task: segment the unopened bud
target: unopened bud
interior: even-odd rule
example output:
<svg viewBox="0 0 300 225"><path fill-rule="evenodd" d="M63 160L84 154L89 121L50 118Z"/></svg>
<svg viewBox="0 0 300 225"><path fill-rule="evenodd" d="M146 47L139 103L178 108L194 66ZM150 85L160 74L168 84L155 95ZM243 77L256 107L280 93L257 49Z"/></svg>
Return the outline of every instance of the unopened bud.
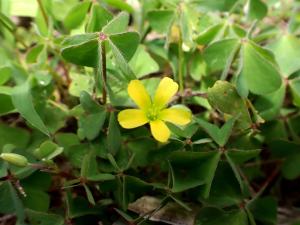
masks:
<svg viewBox="0 0 300 225"><path fill-rule="evenodd" d="M28 165L28 161L27 158L21 155L13 153L2 153L0 154L0 158L1 158L5 161L6 161L11 164L17 166L22 167L26 167Z"/></svg>

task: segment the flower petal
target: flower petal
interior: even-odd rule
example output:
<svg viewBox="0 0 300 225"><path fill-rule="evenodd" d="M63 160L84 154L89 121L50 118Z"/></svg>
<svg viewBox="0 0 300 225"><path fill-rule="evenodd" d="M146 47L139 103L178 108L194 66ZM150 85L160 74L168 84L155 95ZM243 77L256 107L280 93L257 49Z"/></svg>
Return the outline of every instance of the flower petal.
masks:
<svg viewBox="0 0 300 225"><path fill-rule="evenodd" d="M178 90L178 84L168 77L164 77L159 84L155 94L154 101L154 103L157 107L162 108L167 104L176 93Z"/></svg>
<svg viewBox="0 0 300 225"><path fill-rule="evenodd" d="M135 128L143 125L147 123L148 121L148 120L145 114L142 110L138 109L125 109L127 110L122 110L118 115L118 120L121 126L128 129Z"/></svg>
<svg viewBox="0 0 300 225"><path fill-rule="evenodd" d="M162 121L161 120L157 120L155 121L150 121L150 125L151 131L152 134L155 139L161 142L166 142L170 136L170 131L166 124Z"/></svg>
<svg viewBox="0 0 300 225"><path fill-rule="evenodd" d="M128 93L132 100L142 109L144 109L151 105L151 99L144 86L139 80L133 80L129 83L128 88Z"/></svg>
<svg viewBox="0 0 300 225"><path fill-rule="evenodd" d="M161 119L164 121L170 122L179 125L184 125L188 124L191 120L191 112L185 109L181 108L169 108L161 111L160 115L160 119Z"/></svg>

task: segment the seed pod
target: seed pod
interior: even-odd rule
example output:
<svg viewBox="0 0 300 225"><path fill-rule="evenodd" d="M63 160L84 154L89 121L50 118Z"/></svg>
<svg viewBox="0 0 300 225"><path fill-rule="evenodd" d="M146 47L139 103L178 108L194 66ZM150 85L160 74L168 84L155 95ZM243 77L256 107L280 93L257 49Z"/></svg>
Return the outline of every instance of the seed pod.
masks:
<svg viewBox="0 0 300 225"><path fill-rule="evenodd" d="M1 158L5 161L6 161L11 164L17 166L21 167L25 167L28 165L28 161L27 158L21 155L13 153L1 153L0 158Z"/></svg>

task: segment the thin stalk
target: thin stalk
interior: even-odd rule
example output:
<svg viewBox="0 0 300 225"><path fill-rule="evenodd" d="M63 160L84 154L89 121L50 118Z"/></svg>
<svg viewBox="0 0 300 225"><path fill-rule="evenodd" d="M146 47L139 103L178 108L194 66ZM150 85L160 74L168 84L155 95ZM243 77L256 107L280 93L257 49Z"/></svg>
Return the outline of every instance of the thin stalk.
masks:
<svg viewBox="0 0 300 225"><path fill-rule="evenodd" d="M265 190L276 177L280 171L280 166L277 166L273 171L272 173L266 180L262 185L259 190L258 190L256 194L248 203L248 205L262 195Z"/></svg>
<svg viewBox="0 0 300 225"><path fill-rule="evenodd" d="M183 70L184 56L182 46L183 43L181 30L179 28L179 32L178 49L178 77L179 87L179 91L182 93L184 91L183 74Z"/></svg>
<svg viewBox="0 0 300 225"><path fill-rule="evenodd" d="M102 82L103 82L102 89L102 98L103 104L106 104L107 100L107 96L106 85L107 81L106 64L106 52L105 43L103 40L101 43L101 66Z"/></svg>
<svg viewBox="0 0 300 225"><path fill-rule="evenodd" d="M42 13L42 15L45 21L47 26L48 26L48 20L49 22L47 14L43 5L41 1L42 0L37 0L39 7Z"/></svg>
<svg viewBox="0 0 300 225"><path fill-rule="evenodd" d="M253 33L256 26L258 22L258 20L257 20L253 21L253 22L250 27L248 31L247 30L247 35L245 36L249 39L253 38L252 37L252 33Z"/></svg>

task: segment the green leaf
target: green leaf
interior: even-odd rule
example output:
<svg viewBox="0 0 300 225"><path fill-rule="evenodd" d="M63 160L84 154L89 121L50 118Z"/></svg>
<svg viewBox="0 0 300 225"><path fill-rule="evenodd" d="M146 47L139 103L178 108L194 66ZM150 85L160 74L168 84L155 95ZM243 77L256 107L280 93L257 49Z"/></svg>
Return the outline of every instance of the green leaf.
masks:
<svg viewBox="0 0 300 225"><path fill-rule="evenodd" d="M259 0L250 0L249 3L248 15L250 19L255 20L255 19L260 20L264 18L267 14L268 12L268 8L266 4L263 1Z"/></svg>
<svg viewBox="0 0 300 225"><path fill-rule="evenodd" d="M113 15L108 11L104 8L97 4L98 3L92 5L91 14L91 15L89 18L88 25L87 23L86 31L90 33L94 32L98 32L102 30L102 29L107 23L113 19Z"/></svg>
<svg viewBox="0 0 300 225"><path fill-rule="evenodd" d="M127 62L132 58L138 47L139 41L140 40L139 35L137 32L126 32L124 33L114 34L109 36L110 44L113 45L112 49L114 54L117 55L114 53L116 49L119 53L126 61ZM119 62L118 57L116 57L117 62Z"/></svg>
<svg viewBox="0 0 300 225"><path fill-rule="evenodd" d="M48 26L50 24L47 24L43 15L43 11L42 13L41 9L38 9L37 14L35 18L35 23L37 30L38 34L44 38L48 37L49 33L49 29L50 30ZM44 3L48 1L43 1L40 3L43 5L43 9L45 5Z"/></svg>
<svg viewBox="0 0 300 225"><path fill-rule="evenodd" d="M190 48L194 47L193 36L194 32L194 28L198 26L199 14L199 12L192 6L188 4L182 4L180 8L180 13L179 13L175 16L179 17L178 20L179 20L178 23L180 30L182 38L183 44L189 48Z"/></svg>
<svg viewBox="0 0 300 225"><path fill-rule="evenodd" d="M268 48L270 48L274 54L284 77L288 77L292 74L300 69L300 63L298 59L299 59L300 55L300 42L299 38L298 38L292 34L285 34L278 39L274 42L268 45Z"/></svg>
<svg viewBox="0 0 300 225"><path fill-rule="evenodd" d="M294 80L290 80L289 85L293 98L293 104L299 107L300 107L300 79L292 79Z"/></svg>
<svg viewBox="0 0 300 225"><path fill-rule="evenodd" d="M224 29L224 23L219 23L215 25L209 27L198 35L198 36L195 40L197 44L202 45L206 45L210 44L213 40L215 40Z"/></svg>
<svg viewBox="0 0 300 225"><path fill-rule="evenodd" d="M277 139L279 140L275 140L270 143L270 149L272 153L272 155L278 158L283 158L287 157L292 156L299 153L299 150L300 146L298 143L285 140L283 140Z"/></svg>
<svg viewBox="0 0 300 225"><path fill-rule="evenodd" d="M229 11L236 3L239 0L209 0L211 1L203 0L196 0L195 3L196 1L199 5L200 6L205 8L209 10Z"/></svg>
<svg viewBox="0 0 300 225"><path fill-rule="evenodd" d="M107 35L111 35L125 32L127 28L129 21L129 14L125 12L122 12L115 17L103 27L102 32L106 34Z"/></svg>
<svg viewBox="0 0 300 225"><path fill-rule="evenodd" d="M259 115L264 119L266 120L270 120L274 119L280 114L280 110L283 104L286 92L286 88L284 84L282 84L280 88L276 91L272 93L261 96L258 97L254 104L255 108L259 111ZM292 82L290 82L291 88L292 90Z"/></svg>
<svg viewBox="0 0 300 225"><path fill-rule="evenodd" d="M247 87L252 93L260 95L264 95L275 91L279 89L282 83L281 76L273 62L272 62L270 57L270 53L258 46L253 43L248 41L244 43L242 48L243 60L243 64L242 75L246 82Z"/></svg>
<svg viewBox="0 0 300 225"><path fill-rule="evenodd" d="M90 175L87 177L87 180L96 182L103 181L114 180L115 178L115 176L111 174L105 173L98 173L100 174Z"/></svg>
<svg viewBox="0 0 300 225"><path fill-rule="evenodd" d="M91 151L83 157L80 174L81 177L86 178L89 176L95 175L99 173L98 171L98 167L96 159L96 155L95 155L94 151Z"/></svg>
<svg viewBox="0 0 300 225"><path fill-rule="evenodd" d="M170 165L172 180L173 184L172 189L173 192L181 192L185 190L209 183L211 182L213 175L214 177L214 172L219 161L220 153L216 151L212 152L174 152L170 157Z"/></svg>
<svg viewBox="0 0 300 225"><path fill-rule="evenodd" d="M77 168L81 168L83 159L86 154L87 154L90 149L89 145L87 143L83 143L81 144L70 146L70 147L68 151L68 158L70 162L73 166Z"/></svg>
<svg viewBox="0 0 300 225"><path fill-rule="evenodd" d="M266 196L268 197L258 198L254 201L251 202L248 206L249 209L252 213L255 219L264 223L271 224L277 224L277 200L272 196Z"/></svg>
<svg viewBox="0 0 300 225"><path fill-rule="evenodd" d="M240 184L237 179L229 163L222 161L220 161L217 168L216 172L215 172L213 181L211 187L210 193L208 198L203 198L201 187L199 187L200 191L198 199L205 204L211 205L215 205L220 207L224 207L233 206L240 204L245 197L242 193L241 190Z"/></svg>
<svg viewBox="0 0 300 225"><path fill-rule="evenodd" d="M74 96L79 97L82 92L84 91L92 94L94 81L92 77L92 76L87 75L83 75L75 73L71 73L70 76L72 81L69 87L69 93Z"/></svg>
<svg viewBox="0 0 300 225"><path fill-rule="evenodd" d="M143 195L144 193L152 190L153 188L154 187L150 184L142 180L137 177L126 175L124 178L126 185L126 191L130 193L135 195L135 199L136 198Z"/></svg>
<svg viewBox="0 0 300 225"><path fill-rule="evenodd" d="M98 64L98 55L99 41L97 40L98 36L95 32L91 34L85 34L77 35L66 38L62 44L62 48L61 53L64 59L73 63L77 65L92 67L96 68Z"/></svg>
<svg viewBox="0 0 300 225"><path fill-rule="evenodd" d="M260 154L261 150L257 149L258 150L245 150L231 149L233 150L228 150L226 154L227 154L230 159L236 164L242 164L246 162L251 159L255 158L256 157Z"/></svg>
<svg viewBox="0 0 300 225"><path fill-rule="evenodd" d="M26 209L26 214L31 225L63 225L64 223L64 219L61 215L45 213L31 210L30 209Z"/></svg>
<svg viewBox="0 0 300 225"><path fill-rule="evenodd" d="M21 115L23 117L33 126L45 134L49 136L49 131L47 127L45 125L41 118L38 114L33 104L33 101L30 88L29 82L28 81L23 84L15 87L13 90L12 96L12 100L14 105L17 110Z"/></svg>
<svg viewBox="0 0 300 225"><path fill-rule="evenodd" d="M40 44L39 44L37 45L36 45L30 49L26 56L26 62L29 63L36 63L40 54L44 48L44 45Z"/></svg>
<svg viewBox="0 0 300 225"><path fill-rule="evenodd" d="M79 119L78 123L79 125L79 129L82 129L83 139L85 136L88 140L92 140L96 138L99 134L102 129L103 126L106 119L106 114L107 116L106 110L105 108L98 105L91 105L87 106L88 102L82 99L84 99L81 94L81 104L83 104L85 108L90 107L89 110L93 110L91 111L86 111L87 114L80 116ZM91 108L93 107L98 107L96 108Z"/></svg>
<svg viewBox="0 0 300 225"><path fill-rule="evenodd" d="M107 138L107 147L109 151L112 155L115 155L119 150L121 146L122 140L118 122L117 123L116 117L114 112L113 111L110 115L108 131Z"/></svg>
<svg viewBox="0 0 300 225"><path fill-rule="evenodd" d="M157 63L150 55L146 50L144 46L140 45L137 49L137 50L131 59L129 63L129 65L136 76L139 78L146 75L156 72L159 70L159 66Z"/></svg>
<svg viewBox="0 0 300 225"><path fill-rule="evenodd" d="M81 217L87 215L98 215L101 213L102 209L99 207L94 207L84 198L79 196L77 197L72 196L70 192L68 192L67 195L67 205L69 206L68 210L69 214L69 218L76 218Z"/></svg>
<svg viewBox="0 0 300 225"><path fill-rule="evenodd" d="M88 92L84 91L83 90L80 94L80 104L84 110L86 112L91 114L94 113L103 112L101 111L105 110L103 106L99 105L92 97Z"/></svg>
<svg viewBox="0 0 300 225"><path fill-rule="evenodd" d="M139 37L138 33L134 32L125 32L127 33L123 33L112 35L109 38L109 43L113 54L117 64L122 71L128 79L128 80L135 79L135 76L128 64L128 61L131 59L135 52L138 46L139 42Z"/></svg>
<svg viewBox="0 0 300 225"><path fill-rule="evenodd" d="M25 207L36 211L43 212L47 212L49 208L50 204L50 196L44 191L40 190L36 187L25 187L24 189L27 196L22 198L23 202Z"/></svg>
<svg viewBox="0 0 300 225"><path fill-rule="evenodd" d="M224 211L220 209L211 207L206 207L201 209L199 213L197 214L195 222L195 225L244 225L248 225L248 220L246 212L242 210L238 210Z"/></svg>
<svg viewBox="0 0 300 225"><path fill-rule="evenodd" d="M0 12L0 22L4 24L5 24L5 25L8 29L12 31L16 29L16 26L12 20L4 14L5 13Z"/></svg>
<svg viewBox="0 0 300 225"><path fill-rule="evenodd" d="M234 174L234 175L238 182L240 186L240 188L243 194L245 191L245 187L243 182L239 171L238 168L233 160L228 156L227 152L225 152L225 156L227 160L227 161L231 168Z"/></svg>
<svg viewBox="0 0 300 225"><path fill-rule="evenodd" d="M91 3L90 1L82 1L84 2L79 2L78 4L71 8L69 12L66 15L63 22L66 28L71 30L72 29L79 27L83 22L86 16Z"/></svg>
<svg viewBox="0 0 300 225"><path fill-rule="evenodd" d="M50 160L61 154L63 152L63 148L58 146L58 145L51 141L47 140L41 144L39 148L37 148L34 152L34 154L37 158L42 159Z"/></svg>
<svg viewBox="0 0 300 225"><path fill-rule="evenodd" d="M240 47L240 41L237 39L224 39L213 43L206 48L204 52L204 60L206 61L208 68L209 72L211 73L219 71L222 71L227 63L227 61L233 57L236 53Z"/></svg>
<svg viewBox="0 0 300 225"><path fill-rule="evenodd" d="M175 17L174 11L170 10L156 10L154 11L149 11L147 15L151 27L155 30L159 32L164 34L169 31Z"/></svg>
<svg viewBox="0 0 300 225"><path fill-rule="evenodd" d="M103 1L112 6L121 10L124 10L130 12L128 13L132 13L134 11L131 5L130 5L122 0L103 0Z"/></svg>
<svg viewBox="0 0 300 225"><path fill-rule="evenodd" d="M201 119L197 118L195 118L196 122L205 130L220 147L224 147L228 140L231 134L234 124L237 119L237 117L232 117L234 118L229 119L220 129L215 125L207 122Z"/></svg>
<svg viewBox="0 0 300 225"><path fill-rule="evenodd" d="M0 184L0 202L1 200L0 208L0 212L5 214L14 213L15 213L18 218L19 219L17 220L24 221L25 217L24 208L23 204L16 191L14 187L11 182L7 181Z"/></svg>
<svg viewBox="0 0 300 225"><path fill-rule="evenodd" d="M33 188L38 189L43 191L47 191L50 189L52 182L52 177L50 173L46 173L41 171L37 171L35 172L29 176L23 179L22 178L21 185L24 187Z"/></svg>
<svg viewBox="0 0 300 225"><path fill-rule="evenodd" d="M92 98L88 93L84 91L84 92L81 93L80 98L80 103L84 110L87 113L79 117L79 129L81 129L83 133L83 139L85 136L88 140L92 140L95 139L98 135L100 131L101 131L106 118L106 109L95 102Z"/></svg>
<svg viewBox="0 0 300 225"><path fill-rule="evenodd" d="M182 137L188 139L190 139L197 131L199 127L196 123L191 123L186 126L182 127L180 127L171 123L167 123L168 128L171 130L172 134L176 134L177 136ZM181 107L183 106L179 105L177 106Z"/></svg>
<svg viewBox="0 0 300 225"><path fill-rule="evenodd" d="M93 205L95 205L96 204L92 193L88 186L84 184L83 185L83 186L85 190L87 197L87 198L90 204L91 203Z"/></svg>
<svg viewBox="0 0 300 225"><path fill-rule="evenodd" d="M10 67L0 67L0 75L1 73L0 80L0 85L2 85L6 83L11 78L12 72Z"/></svg>
<svg viewBox="0 0 300 225"><path fill-rule="evenodd" d="M0 147L1 151L3 147L7 144L12 144L17 147L20 148L26 148L26 147L29 143L30 139L30 135L28 131L24 129L17 127L11 127L3 123L0 123Z"/></svg>
<svg viewBox="0 0 300 225"><path fill-rule="evenodd" d="M284 162L283 166L282 167L282 173L285 178L291 180L295 179L300 176L300 169L298 165L299 165L300 161L300 154L294 154L289 156L288 156Z"/></svg>
<svg viewBox="0 0 300 225"><path fill-rule="evenodd" d="M0 112L0 116L8 114L14 111L15 109L15 108L12 102L11 95L12 89L8 87L4 86L0 86L0 106L1 104Z"/></svg>
<svg viewBox="0 0 300 225"><path fill-rule="evenodd" d="M246 129L250 127L252 123L249 112L246 105L245 100L240 97L235 87L230 83L226 81L222 81L218 80L214 85L214 86L208 89L208 100L211 106L223 113L228 114L234 117L238 117L237 120L237 126L242 129Z"/></svg>
<svg viewBox="0 0 300 225"><path fill-rule="evenodd" d="M201 53L196 51L193 57L193 59L190 65L190 74L192 78L196 81L200 81L202 77L206 74L207 66L207 65L202 54Z"/></svg>

